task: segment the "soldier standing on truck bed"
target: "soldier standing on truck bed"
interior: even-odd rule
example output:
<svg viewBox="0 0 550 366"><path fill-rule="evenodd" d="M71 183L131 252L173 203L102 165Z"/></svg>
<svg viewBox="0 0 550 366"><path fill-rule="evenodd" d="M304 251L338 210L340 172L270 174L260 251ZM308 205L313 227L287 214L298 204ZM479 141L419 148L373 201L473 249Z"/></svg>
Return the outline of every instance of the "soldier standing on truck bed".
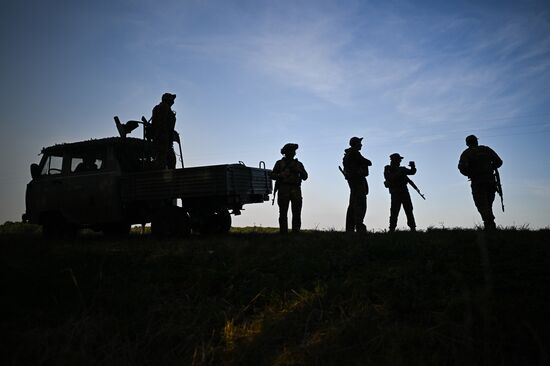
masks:
<svg viewBox="0 0 550 366"><path fill-rule="evenodd" d="M288 233L288 212L289 204L291 204L292 218L292 232L299 232L301 227L301 217L302 201L301 182L307 180L308 175L302 163L295 159L296 151L298 148L298 144L288 143L280 150L284 157L276 162L271 174L273 179L277 182L275 184L274 194L278 193L279 219L280 233Z"/></svg>
<svg viewBox="0 0 550 366"><path fill-rule="evenodd" d="M176 96L175 94L165 93L162 96L161 102L153 108L152 115L152 135L151 133L152 140L155 145L155 154L154 152L155 166L159 169L166 169L164 168L174 169L176 165L176 159L173 147L173 142L177 132L174 130L176 121L176 117L175 113L171 108L174 103Z"/></svg>
<svg viewBox="0 0 550 366"><path fill-rule="evenodd" d="M416 225L413 213L413 207L410 195L407 186L410 181L407 175L413 175L417 172L414 161L409 162L409 168L400 166L403 157L396 153L390 154L390 165L386 165L384 169L385 187L388 188L391 195L391 201L389 227L389 232L394 232L397 226L398 216L401 206L403 206L407 219L407 224L411 231L416 231Z"/></svg>
<svg viewBox="0 0 550 366"><path fill-rule="evenodd" d="M350 188L350 192L349 203L346 215L346 232L366 232L366 226L363 222L366 214L367 206L368 184L366 177L369 175L369 168L372 164L371 161L363 157L360 152L362 145L362 138L356 137L352 137L349 142L350 148L346 149L343 161L343 172Z"/></svg>
<svg viewBox="0 0 550 366"><path fill-rule="evenodd" d="M471 180L471 186L472 194L475 205L483 220L485 230L492 230L496 229L495 218L492 209L493 204L497 190L497 183L495 174L498 168L502 167L503 162L496 152L486 146L478 145L478 138L474 135L470 135L466 137L466 144L468 147L461 155L459 161L458 168L460 172Z"/></svg>

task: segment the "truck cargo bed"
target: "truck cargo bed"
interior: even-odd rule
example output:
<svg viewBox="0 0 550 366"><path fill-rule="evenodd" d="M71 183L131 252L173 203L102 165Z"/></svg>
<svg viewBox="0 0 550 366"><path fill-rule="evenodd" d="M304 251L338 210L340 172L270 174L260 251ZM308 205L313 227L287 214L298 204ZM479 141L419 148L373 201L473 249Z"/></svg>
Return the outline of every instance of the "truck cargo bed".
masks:
<svg viewBox="0 0 550 366"><path fill-rule="evenodd" d="M270 171L265 169L253 168L240 164L228 164L177 169L171 170L163 170L135 173L124 176L121 180L121 194L123 202L181 198L185 200L217 197L222 198L231 198L231 201L237 200L243 204L249 203L262 202L269 199L268 195L272 193L272 183L269 175Z"/></svg>

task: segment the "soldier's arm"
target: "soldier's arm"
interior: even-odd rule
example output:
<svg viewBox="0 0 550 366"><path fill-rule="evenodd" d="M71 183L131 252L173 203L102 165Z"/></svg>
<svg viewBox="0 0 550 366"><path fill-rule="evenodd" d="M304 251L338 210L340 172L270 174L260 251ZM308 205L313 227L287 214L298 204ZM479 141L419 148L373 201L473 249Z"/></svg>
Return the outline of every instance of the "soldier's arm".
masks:
<svg viewBox="0 0 550 366"><path fill-rule="evenodd" d="M405 167L401 167L407 176L408 175L414 175L417 171L416 166L413 165L413 166L409 168Z"/></svg>
<svg viewBox="0 0 550 366"><path fill-rule="evenodd" d="M300 175L301 179L305 181L308 177L308 174L306 170L305 169L304 165L300 162L300 170L301 168Z"/></svg>
<svg viewBox="0 0 550 366"><path fill-rule="evenodd" d="M276 180L279 178L280 170L280 165L279 161L277 161L274 166L271 173L271 179Z"/></svg>
<svg viewBox="0 0 550 366"><path fill-rule="evenodd" d="M495 151L489 148L492 158L493 168L496 169L500 168L502 166L503 162L502 160Z"/></svg>
<svg viewBox="0 0 550 366"><path fill-rule="evenodd" d="M394 180L397 174L399 174L399 171L392 171L391 167L387 165L384 170L384 178L388 181L390 182Z"/></svg>
<svg viewBox="0 0 550 366"><path fill-rule="evenodd" d="M465 150L461 155L459 161L458 168L461 174L468 177L469 175L469 162L467 157L467 153Z"/></svg>

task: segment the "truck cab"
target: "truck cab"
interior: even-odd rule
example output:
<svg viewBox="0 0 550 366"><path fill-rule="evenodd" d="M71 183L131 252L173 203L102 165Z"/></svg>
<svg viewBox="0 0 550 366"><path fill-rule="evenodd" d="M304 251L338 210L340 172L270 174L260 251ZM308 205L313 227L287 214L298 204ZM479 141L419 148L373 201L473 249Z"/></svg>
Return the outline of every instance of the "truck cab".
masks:
<svg viewBox="0 0 550 366"><path fill-rule="evenodd" d="M142 171L150 168L151 164L150 155L153 147L151 143L143 140L130 138L107 138L102 139L55 145L42 150L42 158L38 164L31 165L31 182L27 185L25 221L42 225L46 236L70 234L79 228L85 227L110 232L116 227L121 231L129 229L129 224L124 222L119 187L120 177L127 172Z"/></svg>

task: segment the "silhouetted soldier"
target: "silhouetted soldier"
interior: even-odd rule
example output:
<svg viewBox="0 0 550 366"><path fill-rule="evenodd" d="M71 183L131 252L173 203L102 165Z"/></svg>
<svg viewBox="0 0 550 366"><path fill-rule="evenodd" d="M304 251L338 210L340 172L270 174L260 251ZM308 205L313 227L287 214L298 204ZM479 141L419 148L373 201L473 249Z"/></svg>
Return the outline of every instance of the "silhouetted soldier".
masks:
<svg viewBox="0 0 550 366"><path fill-rule="evenodd" d="M371 161L363 157L360 152L362 145L362 138L356 137L352 137L349 142L350 148L346 149L343 160L344 174L350 188L350 192L349 203L346 215L346 232L366 232L366 226L363 222L366 214L367 207L368 183L366 178L369 173L369 167L372 165Z"/></svg>
<svg viewBox="0 0 550 366"><path fill-rule="evenodd" d="M276 180L275 187L275 192L278 192L279 219L280 233L288 233L288 212L289 204L291 204L292 218L292 232L299 232L301 227L301 215L302 203L301 182L307 179L308 175L302 163L295 159L297 144L288 143L280 150L284 157L276 162L272 172L272 179Z"/></svg>
<svg viewBox="0 0 550 366"><path fill-rule="evenodd" d="M400 209L402 205L407 218L407 224L411 231L416 231L416 225L413 213L413 208L411 199L407 185L409 181L408 175L413 175L417 172L414 161L409 162L410 168L400 166L403 157L396 153L390 154L390 165L386 165L384 169L384 176L385 180L384 185L388 188L391 195L391 201L389 227L389 232L394 232L396 228Z"/></svg>
<svg viewBox="0 0 550 366"><path fill-rule="evenodd" d="M155 145L155 165L160 169L168 168L170 169L174 169L176 165L176 159L173 147L174 136L178 133L174 131L176 120L175 112L173 112L171 108L177 95L164 92L161 102L153 108L152 115L152 140Z"/></svg>
<svg viewBox="0 0 550 366"><path fill-rule="evenodd" d="M458 168L460 172L471 180L471 187L474 203L482 218L485 230L491 230L496 229L492 207L497 189L497 184L495 178L495 170L502 166L503 162L499 156L490 148L484 145L479 146L477 137L473 135L466 136L466 144L468 147L461 155L459 161Z"/></svg>

